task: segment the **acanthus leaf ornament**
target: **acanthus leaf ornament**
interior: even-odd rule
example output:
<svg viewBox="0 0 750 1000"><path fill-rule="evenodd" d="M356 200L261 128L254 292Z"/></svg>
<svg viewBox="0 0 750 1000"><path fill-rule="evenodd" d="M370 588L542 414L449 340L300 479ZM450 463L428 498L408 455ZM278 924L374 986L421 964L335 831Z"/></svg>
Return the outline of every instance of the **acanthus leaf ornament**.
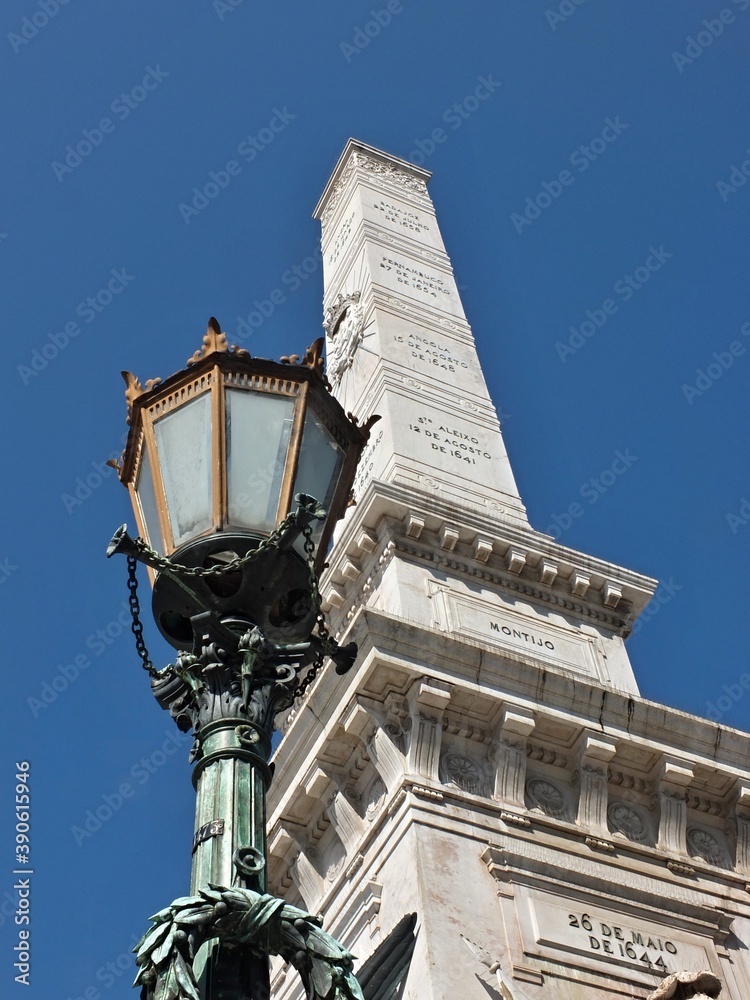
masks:
<svg viewBox="0 0 750 1000"><path fill-rule="evenodd" d="M126 385L125 395L126 399L127 413L126 423L131 424L133 404L138 397L150 391L162 382L161 378L148 379L144 388L140 380L131 372L123 370L121 373Z"/></svg>
<svg viewBox="0 0 750 1000"><path fill-rule="evenodd" d="M210 317L208 321L206 333L203 338L203 344L202 348L196 351L186 362L187 366L191 366L210 354L216 352L229 352L229 347L225 333L222 333L219 323L214 317Z"/></svg>

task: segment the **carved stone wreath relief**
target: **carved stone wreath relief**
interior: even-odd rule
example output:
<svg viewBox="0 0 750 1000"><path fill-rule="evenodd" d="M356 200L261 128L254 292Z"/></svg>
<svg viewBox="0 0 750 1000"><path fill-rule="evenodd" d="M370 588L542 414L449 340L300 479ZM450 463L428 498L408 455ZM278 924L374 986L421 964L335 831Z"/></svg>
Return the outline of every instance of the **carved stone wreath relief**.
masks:
<svg viewBox="0 0 750 1000"><path fill-rule="evenodd" d="M452 784L464 791L474 794L480 794L484 793L485 779L484 774L477 763L463 754L455 752L448 752L441 758L441 780L446 784Z"/></svg>
<svg viewBox="0 0 750 1000"><path fill-rule="evenodd" d="M532 809L536 809L553 818L562 819L566 818L567 808L565 799L561 791L552 783L544 779L535 778L529 780L526 785L526 794Z"/></svg>
<svg viewBox="0 0 750 1000"><path fill-rule="evenodd" d="M691 856L699 858L709 864L723 868L730 868L728 856L719 841L711 833L696 827L692 827L687 830L686 837L688 849Z"/></svg>
<svg viewBox="0 0 750 1000"><path fill-rule="evenodd" d="M648 839L649 833L649 828L638 812L622 802L612 802L607 809L607 815L610 827L614 832L619 833L633 842L642 843Z"/></svg>

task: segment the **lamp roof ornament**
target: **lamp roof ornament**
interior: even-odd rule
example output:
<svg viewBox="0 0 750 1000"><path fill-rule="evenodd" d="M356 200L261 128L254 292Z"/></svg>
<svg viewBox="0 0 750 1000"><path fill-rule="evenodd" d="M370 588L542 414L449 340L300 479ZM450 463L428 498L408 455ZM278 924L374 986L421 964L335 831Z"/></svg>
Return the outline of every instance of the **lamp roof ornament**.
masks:
<svg viewBox="0 0 750 1000"><path fill-rule="evenodd" d="M226 354L249 361L253 358L247 350L236 345L230 345L218 322L214 317L209 317L206 333L203 338L202 345L186 362L186 367L191 368L213 354ZM330 393L331 387L325 374L324 349L324 338L320 337L308 347L302 356L295 354L280 357L280 363L286 365L298 365L309 369L315 373ZM127 409L127 424L132 423L133 405L137 399L163 383L163 378L148 379L144 385L139 378L129 371L121 371L126 384L125 394Z"/></svg>

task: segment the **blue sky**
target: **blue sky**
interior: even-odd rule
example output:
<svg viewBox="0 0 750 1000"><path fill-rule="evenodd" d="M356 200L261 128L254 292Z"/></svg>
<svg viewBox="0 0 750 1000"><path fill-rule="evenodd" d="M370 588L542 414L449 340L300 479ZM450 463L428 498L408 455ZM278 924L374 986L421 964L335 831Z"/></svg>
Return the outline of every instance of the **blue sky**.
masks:
<svg viewBox="0 0 750 1000"><path fill-rule="evenodd" d="M209 314L254 354L272 357L303 349L320 333L322 281L312 209L349 135L420 163L435 174L430 189L531 522L568 544L660 579L660 597L628 644L643 695L745 729L750 723L747 614L750 543L748 222L750 218L750 92L746 86L750 0L689 4L676 0L508 0L272 3L258 0L102 4L87 0L24 0L3 6L0 51L3 198L0 221L6 372L2 397L4 497L0 542L0 606L5 624L0 800L0 980L4 994L47 1000L130 996L128 950L152 913L187 889L193 804L186 745L153 700L121 618L126 596L124 564L103 558L113 528L132 517L125 492L102 462L120 450L126 426L120 369L132 369L143 379L176 371L199 345ZM29 761L32 798L32 975L29 989L12 982L16 930L2 905L13 892L15 761ZM278 288L284 301L247 337L241 319ZM109 802L111 816L89 836L76 835L86 816ZM630 457L626 472L608 476L618 451ZM171 655L146 625L155 660ZM483 79L485 100L471 99Z"/></svg>

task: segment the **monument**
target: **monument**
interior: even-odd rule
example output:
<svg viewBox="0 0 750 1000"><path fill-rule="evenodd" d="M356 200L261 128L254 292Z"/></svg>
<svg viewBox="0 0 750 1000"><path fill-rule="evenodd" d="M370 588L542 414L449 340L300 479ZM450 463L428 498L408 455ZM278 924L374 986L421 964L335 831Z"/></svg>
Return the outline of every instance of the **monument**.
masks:
<svg viewBox="0 0 750 1000"><path fill-rule="evenodd" d="M428 171L350 139L315 210L322 227L328 378L344 409L361 419L380 414L357 470L354 504L337 528L321 588L324 610L340 644L355 640L361 653L353 670L338 677L330 664L286 718L269 795L269 885L273 892L309 912L325 914L325 928L359 958L355 968L367 1000L548 1000L596 1000L709 994L739 1000L750 996L750 736L641 698L624 643L657 581L560 544L528 523L427 189ZM278 964L272 968L272 996L299 1000L299 981Z"/></svg>

